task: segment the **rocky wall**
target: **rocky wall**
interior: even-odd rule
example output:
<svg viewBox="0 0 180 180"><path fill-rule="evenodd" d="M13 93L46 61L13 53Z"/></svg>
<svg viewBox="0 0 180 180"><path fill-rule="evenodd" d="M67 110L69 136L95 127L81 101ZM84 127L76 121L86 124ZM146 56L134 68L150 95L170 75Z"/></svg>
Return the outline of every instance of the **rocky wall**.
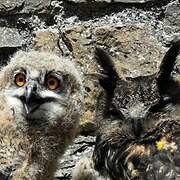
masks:
<svg viewBox="0 0 180 180"><path fill-rule="evenodd" d="M74 60L82 73L85 89L85 112L81 119L79 132L83 134L88 136L82 136L78 137L74 144L69 148L64 157L60 162L60 170L56 173L57 179L70 179L71 173L75 163L79 158L92 153L94 138L88 135L93 135L99 123L95 117L97 100L102 90L97 81L97 75L100 71L99 67L96 63L93 52L95 47L100 46L109 51L112 56L119 74L125 77L129 76L134 77L142 75L147 75L155 73L163 56L166 51L170 41L175 37L180 35L180 2L177 0L63 0L0 0L0 62L1 66L5 65L11 55L19 49L23 49L27 50L32 48L40 50L52 51L60 55L68 56ZM178 62L174 73L177 78L180 71Z"/></svg>

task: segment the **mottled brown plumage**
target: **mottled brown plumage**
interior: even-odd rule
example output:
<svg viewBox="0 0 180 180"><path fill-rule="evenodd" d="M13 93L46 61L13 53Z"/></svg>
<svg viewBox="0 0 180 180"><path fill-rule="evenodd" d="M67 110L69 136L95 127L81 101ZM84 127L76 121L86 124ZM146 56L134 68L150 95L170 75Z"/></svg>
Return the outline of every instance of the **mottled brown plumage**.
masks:
<svg viewBox="0 0 180 180"><path fill-rule="evenodd" d="M26 52L21 51L16 53L7 66L2 69L0 73L0 179L3 180L7 179L18 180L48 180L53 179L55 170L56 170L58 158L62 156L66 148L72 141L76 133L78 121L82 111L83 101L83 88L80 76L74 65L70 60L51 53L34 51Z"/></svg>
<svg viewBox="0 0 180 180"><path fill-rule="evenodd" d="M167 52L161 63L159 73L147 76L133 78L129 77L125 79L119 77L111 59L105 51L99 48L96 49L96 58L98 62L102 67L104 76L99 80L101 85L105 89L106 97L104 101L108 106L99 116L104 125L100 129L97 136L95 148L93 153L93 157L88 160L81 160L76 167L73 174L73 180L81 180L85 179L92 180L104 180L102 179L119 180L176 180L180 179L180 92L180 81L174 80L171 75L174 66L180 49L180 40L175 40Z"/></svg>

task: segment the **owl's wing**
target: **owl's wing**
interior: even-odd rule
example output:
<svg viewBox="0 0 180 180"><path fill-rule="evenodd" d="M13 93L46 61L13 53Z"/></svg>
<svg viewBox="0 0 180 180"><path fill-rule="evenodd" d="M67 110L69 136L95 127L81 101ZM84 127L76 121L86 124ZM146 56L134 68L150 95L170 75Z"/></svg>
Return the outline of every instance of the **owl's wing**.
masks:
<svg viewBox="0 0 180 180"><path fill-rule="evenodd" d="M162 180L160 179L169 180L176 180L180 179L180 124L179 120L166 120L168 121L164 121L160 122L142 138L139 142L139 147L140 145L144 147L144 152L142 152L138 153L133 150L135 149L129 148L132 149L128 152L132 154L127 156L129 156L128 162L131 158L131 161L134 165L134 170L135 168L137 172L137 176L141 178L141 179L154 180ZM134 154L131 152L134 151Z"/></svg>
<svg viewBox="0 0 180 180"><path fill-rule="evenodd" d="M125 152L129 144L134 140L127 126L118 126L118 124L114 124L104 128L98 133L96 140L95 149L94 147L93 157L94 165L95 169L105 176L109 176L110 178L114 180L118 180L122 178L119 178L125 176L125 167L122 162L124 162L126 157L127 153Z"/></svg>
<svg viewBox="0 0 180 180"><path fill-rule="evenodd" d="M136 171L140 174L138 176L145 180L179 180L180 178L180 141L179 137L177 137L172 140L174 141L168 144L164 145L166 147L158 147L163 149L159 150L154 150L149 154L142 157L141 156L137 159L139 159L139 162L135 168L138 170ZM160 143L159 146L163 146L162 145L163 142L158 142Z"/></svg>
<svg viewBox="0 0 180 180"><path fill-rule="evenodd" d="M114 180L176 180L180 180L180 126L178 122L174 131L172 127L172 124L168 124L173 130L166 133L159 132L155 131L150 132L144 137L140 139L135 139L131 136L129 131L122 128L123 127L106 129L106 133L99 134L97 140L96 146L95 148L93 157L95 165L95 169L103 174L108 175Z"/></svg>
<svg viewBox="0 0 180 180"><path fill-rule="evenodd" d="M0 94L0 180L8 180L10 177L11 172L15 169L22 157L22 152L20 151L19 150L16 154L16 148L18 148L19 144L21 139L18 132L15 128L16 127L14 122L15 122L13 115L13 110L8 104L5 95Z"/></svg>

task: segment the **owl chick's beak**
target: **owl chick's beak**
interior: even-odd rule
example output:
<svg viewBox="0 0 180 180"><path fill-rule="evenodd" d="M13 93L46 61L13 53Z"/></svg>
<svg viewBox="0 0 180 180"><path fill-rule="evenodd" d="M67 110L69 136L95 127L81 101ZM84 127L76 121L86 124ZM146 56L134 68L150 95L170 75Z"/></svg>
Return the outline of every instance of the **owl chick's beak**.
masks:
<svg viewBox="0 0 180 180"><path fill-rule="evenodd" d="M34 111L42 104L43 100L38 94L37 91L38 85L37 87L37 82L33 80L30 80L27 84L25 88L25 91L22 99L26 113L29 114Z"/></svg>

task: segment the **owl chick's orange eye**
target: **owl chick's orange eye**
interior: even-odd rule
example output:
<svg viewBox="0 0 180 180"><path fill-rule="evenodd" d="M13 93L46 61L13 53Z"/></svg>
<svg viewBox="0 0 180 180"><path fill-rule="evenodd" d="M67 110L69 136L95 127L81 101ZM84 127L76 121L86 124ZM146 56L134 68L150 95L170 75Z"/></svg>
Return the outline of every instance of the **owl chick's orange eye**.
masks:
<svg viewBox="0 0 180 180"><path fill-rule="evenodd" d="M15 79L15 81L16 85L20 87L24 86L24 85L26 82L26 78L24 74L20 73L18 74L16 74Z"/></svg>
<svg viewBox="0 0 180 180"><path fill-rule="evenodd" d="M51 76L47 77L47 81L46 79L47 83L46 81L47 87L47 88L51 90L55 90L59 88L61 84L58 78Z"/></svg>

